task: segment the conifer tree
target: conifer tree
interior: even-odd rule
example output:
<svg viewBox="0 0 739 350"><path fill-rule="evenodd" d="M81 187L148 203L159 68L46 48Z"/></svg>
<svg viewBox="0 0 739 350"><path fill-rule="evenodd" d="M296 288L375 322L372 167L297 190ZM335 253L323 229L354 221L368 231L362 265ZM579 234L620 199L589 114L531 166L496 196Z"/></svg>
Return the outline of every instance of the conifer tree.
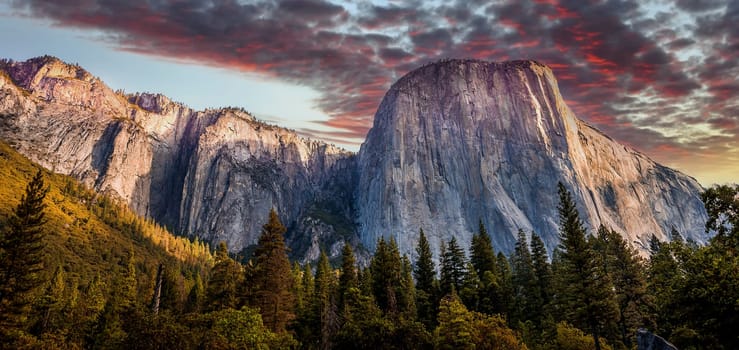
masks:
<svg viewBox="0 0 739 350"><path fill-rule="evenodd" d="M401 310L400 290L402 287L402 265L397 245L392 238L388 243L381 237L377 244L377 249L370 264L370 269L372 280L372 288L375 299L381 310L385 313L395 314Z"/></svg>
<svg viewBox="0 0 739 350"><path fill-rule="evenodd" d="M239 297L238 292L238 286L242 278L241 270L238 264L229 256L227 246L225 242L220 242L217 247L214 265L211 272L211 276L207 284L206 294L204 308L206 312L223 310L224 309L237 307Z"/></svg>
<svg viewBox="0 0 739 350"><path fill-rule="evenodd" d="M356 263L352 248L349 244L345 244L342 250L342 260L341 273L339 278L338 291L338 303L339 312L342 313L347 309L347 304L353 289L357 289L356 293L358 294L359 280L358 282Z"/></svg>
<svg viewBox="0 0 739 350"><path fill-rule="evenodd" d="M47 286L43 294L37 301L36 311L40 317L35 328L36 334L42 334L59 325L55 321L61 318L61 313L64 306L65 280L64 270L61 266L57 266L50 282Z"/></svg>
<svg viewBox="0 0 739 350"><path fill-rule="evenodd" d="M413 273L413 268L409 258L405 254L401 259L401 275L400 298L401 311L406 319L415 320L417 315L416 298L416 291L412 275Z"/></svg>
<svg viewBox="0 0 739 350"><path fill-rule="evenodd" d="M188 294L186 303L185 308L185 313L193 313L200 312L205 296L205 290L200 273L195 273L193 285L190 290Z"/></svg>
<svg viewBox="0 0 739 350"><path fill-rule="evenodd" d="M530 245L531 249L531 257L534 277L534 281L531 283L533 291L530 293L534 296L530 303L531 318L534 328L537 333L546 333L546 329L547 325L554 330L554 322L551 313L550 307L552 283L552 274L551 267L549 263L546 249L540 237L534 232L532 232ZM536 339L539 341L544 341L544 339Z"/></svg>
<svg viewBox="0 0 739 350"><path fill-rule="evenodd" d="M462 285L459 292L459 296L467 308L473 311L480 311L480 300L482 291L481 286L481 281L473 265L469 261L467 263Z"/></svg>
<svg viewBox="0 0 739 350"><path fill-rule="evenodd" d="M253 258L253 265L247 269L248 299L251 306L259 309L265 326L275 333L285 332L286 324L294 318L294 297L292 293L292 278L291 269L283 236L286 229L280 221L275 210L271 209L267 223L263 227Z"/></svg>
<svg viewBox="0 0 739 350"><path fill-rule="evenodd" d="M531 255L534 272L536 277L537 289L542 303L542 307L548 305L551 299L550 294L552 280L551 266L548 261L547 251L541 238L534 232L532 232L531 239Z"/></svg>
<svg viewBox="0 0 739 350"><path fill-rule="evenodd" d="M439 307L439 325L435 331L436 349L480 349L503 350L523 350L527 348L500 316L490 316L468 310L453 292L442 300Z"/></svg>
<svg viewBox="0 0 739 350"><path fill-rule="evenodd" d="M440 254L441 258L441 269L440 286L442 295L450 294L453 291L459 292L463 285L466 267L466 264L464 252L458 244L455 237L452 237Z"/></svg>
<svg viewBox="0 0 739 350"><path fill-rule="evenodd" d="M445 296L440 302L438 319L439 325L436 330L436 348L441 349L475 349L475 331L471 316L469 312L455 293L452 293Z"/></svg>
<svg viewBox="0 0 739 350"><path fill-rule="evenodd" d="M416 250L418 257L414 267L413 274L416 284L416 303L418 316L418 320L422 323L429 329L433 329L437 313L436 309L438 292L435 287L436 274L435 267L429 243L422 228L420 230L418 243Z"/></svg>
<svg viewBox="0 0 739 350"><path fill-rule="evenodd" d="M631 348L637 329L646 326L650 329L654 329L654 322L648 310L653 308L651 298L647 291L646 278L643 272L644 268L641 259L635 250L627 245L626 241L616 232L601 225L598 232L597 241L605 265L604 269L611 279L613 283L618 311L617 323L620 340L627 348Z"/></svg>
<svg viewBox="0 0 739 350"><path fill-rule="evenodd" d="M313 314L316 318L314 328L314 334L318 337L318 349L331 349L331 339L335 333L338 327L338 321L335 295L336 287L336 283L335 276L331 268L328 257L323 250L321 252L315 274L315 292L313 300L311 304L314 308Z"/></svg>
<svg viewBox="0 0 739 350"><path fill-rule="evenodd" d="M470 261L474 267L478 276L483 276L485 271L489 271L496 275L496 259L492 244L491 239L485 228L484 225L480 219L479 228L479 232L473 235L470 250Z"/></svg>
<svg viewBox="0 0 739 350"><path fill-rule="evenodd" d="M593 338L596 350L600 350L601 337L603 333L604 323L615 318L616 313L611 283L599 264L598 259L591 244L587 241L584 227L571 194L562 183L558 184L558 190L560 201L558 208L560 223L560 232L561 268L558 272L558 286L561 297L559 301L567 319L579 328L587 330Z"/></svg>
<svg viewBox="0 0 739 350"><path fill-rule="evenodd" d="M510 320L513 302L513 295L512 272L508 258L501 252L499 252L496 257L497 264L496 268L498 272L498 293L496 298L495 307L495 312L506 316L507 319Z"/></svg>
<svg viewBox="0 0 739 350"><path fill-rule="evenodd" d="M514 302L514 309L512 313L512 323L515 324L529 320L533 320L536 307L541 305L536 290L535 278L532 260L526 236L524 231L519 229L514 251L511 257L512 278Z"/></svg>
<svg viewBox="0 0 739 350"><path fill-rule="evenodd" d="M0 332L23 329L26 325L26 320L30 309L32 293L45 283L42 274L44 269L43 254L44 246L43 242L46 205L43 200L50 189L44 184L42 171L39 170L27 186L19 204L15 207L8 220L7 225L0 230Z"/></svg>

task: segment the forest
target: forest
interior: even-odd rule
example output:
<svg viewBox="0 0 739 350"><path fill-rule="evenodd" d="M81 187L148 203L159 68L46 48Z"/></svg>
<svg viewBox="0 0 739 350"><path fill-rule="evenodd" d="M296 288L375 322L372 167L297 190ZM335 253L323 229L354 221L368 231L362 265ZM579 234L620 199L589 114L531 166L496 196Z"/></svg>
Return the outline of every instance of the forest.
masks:
<svg viewBox="0 0 739 350"><path fill-rule="evenodd" d="M209 244L171 235L167 230L133 214L130 209L108 197L94 193L72 179L39 169L4 145L0 149L0 174L3 178L0 207L0 347L16 349L539 349L635 349L637 329L644 328L670 341L680 349L739 349L739 185L715 185L702 194L709 218L705 228L715 235L705 246L683 240L675 230L669 243L650 238L648 259L641 255L616 232L604 226L588 233L569 190L560 184L558 207L561 243L550 256L537 233L519 231L515 250L508 256L496 251L482 223L468 248L451 238L439 252L432 252L422 227L414 261L400 254L395 240L380 239L367 266L359 266L350 245L345 245L340 260L332 263L324 252L315 265L290 262L283 236L286 230L274 209L266 219L256 249L246 260L230 255L226 243Z"/></svg>

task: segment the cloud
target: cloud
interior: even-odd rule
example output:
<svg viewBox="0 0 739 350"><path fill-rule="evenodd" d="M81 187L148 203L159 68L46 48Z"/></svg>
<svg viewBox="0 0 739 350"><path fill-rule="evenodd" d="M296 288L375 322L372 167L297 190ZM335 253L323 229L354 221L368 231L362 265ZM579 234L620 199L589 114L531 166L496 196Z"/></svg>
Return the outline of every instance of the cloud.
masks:
<svg viewBox="0 0 739 350"><path fill-rule="evenodd" d="M616 138L663 160L693 147L697 149L721 149L728 141L736 152L739 132L735 119L739 112L739 25L739 2L726 0L667 0L654 4L631 0L543 0L449 1L439 5L422 1L392 2L381 4L365 1L354 3L320 0L223 0L120 1L106 0L18 0L13 5L22 14L50 19L60 26L95 29L103 33L101 39L123 50L188 61L270 76L316 89L322 95L315 103L331 118L323 123L333 131L303 130L306 134L338 141L355 142L362 139L371 125L373 115L388 87L403 74L425 63L445 57L469 57L488 60L532 58L551 65L559 81L561 91L576 114Z"/></svg>

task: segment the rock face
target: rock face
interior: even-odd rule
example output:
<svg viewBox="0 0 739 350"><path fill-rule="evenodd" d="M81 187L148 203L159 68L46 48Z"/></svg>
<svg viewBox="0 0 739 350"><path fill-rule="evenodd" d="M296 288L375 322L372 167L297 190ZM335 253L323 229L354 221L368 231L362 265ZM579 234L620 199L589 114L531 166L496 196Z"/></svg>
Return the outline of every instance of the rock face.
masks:
<svg viewBox="0 0 739 350"><path fill-rule="evenodd" d="M494 63L469 60L446 60L417 69L396 82L386 94L375 116L374 124L359 152L359 187L357 193L358 219L362 241L371 248L380 236L395 237L402 252L412 254L417 241L419 228L423 228L437 255L440 244L455 236L462 246L468 246L480 220L487 226L496 248L507 252L512 250L518 229L538 232L551 251L558 244L557 183L562 182L574 195L585 223L593 232L601 223L623 233L629 242L645 242L651 232L663 240L670 239L671 228L698 242L705 242L704 226L706 214L699 196L702 189L694 179L654 162L644 155L619 144L575 117L563 101L553 74L548 67L533 61Z"/></svg>
<svg viewBox="0 0 739 350"><path fill-rule="evenodd" d="M0 61L0 136L29 158L54 171L74 176L97 191L112 194L124 200L140 214L150 217L184 235L196 235L212 242L227 241L231 250L238 251L256 242L270 208L275 207L290 231L288 239L299 258L321 246L352 239L346 227L353 227L352 189L356 180L354 154L324 143L303 139L291 131L260 122L243 110L223 109L195 111L158 94L126 95L113 91L80 67L67 64L53 57L42 57L22 62Z"/></svg>
<svg viewBox="0 0 739 350"><path fill-rule="evenodd" d="M654 334L644 329L639 329L637 332L637 350L677 350L677 348L673 345L661 337Z"/></svg>
<svg viewBox="0 0 739 350"><path fill-rule="evenodd" d="M275 207L288 228L287 240L296 259L315 260L321 248L338 255L344 243L362 244L371 249L379 236L395 236L402 253L414 254L419 228L424 228L436 253L440 243L454 236L467 247L481 219L491 233L497 250L510 252L518 229L540 233L550 250L558 244L556 183L562 182L573 192L584 220L592 230L603 224L623 233L630 242L644 242L652 232L665 241L673 228L697 242L704 242L703 225L707 217L699 197L700 187L694 179L657 164L644 155L620 145L576 118L564 103L550 69L533 61L499 63L453 60L428 65L408 74L391 87L378 109L373 126L358 156L321 142L303 139L291 131L260 122L244 110L227 108L195 111L158 94L126 94L115 92L82 68L48 56L22 62L0 61L0 137L33 160L54 171L72 175L96 190L120 197L142 215L148 216L184 235L195 235L212 242L226 241L234 252L255 244L270 207Z"/></svg>

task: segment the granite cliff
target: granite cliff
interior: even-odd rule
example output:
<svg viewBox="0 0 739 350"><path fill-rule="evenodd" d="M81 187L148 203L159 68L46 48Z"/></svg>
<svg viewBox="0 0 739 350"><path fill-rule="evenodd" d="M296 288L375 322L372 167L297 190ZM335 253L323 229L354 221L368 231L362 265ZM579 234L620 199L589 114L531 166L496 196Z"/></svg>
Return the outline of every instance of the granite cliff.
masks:
<svg viewBox="0 0 739 350"><path fill-rule="evenodd" d="M562 182L575 196L583 219L592 232L603 224L626 235L627 241L642 244L652 232L661 240L669 240L672 228L698 242L706 241L703 232L706 215L699 194L703 190L694 179L658 164L639 152L619 144L577 118L564 102L552 72L548 67L534 61L495 63L470 60L446 60L417 69L397 81L386 94L375 116L374 124L359 152L359 187L357 193L358 219L362 241L371 248L379 236L394 236L402 252L412 254L417 241L419 228L424 228L436 253L440 243L454 236L467 247L481 220L491 233L496 249L511 252L518 229L538 232L551 250L558 244L557 183Z"/></svg>
<svg viewBox="0 0 739 350"><path fill-rule="evenodd" d="M357 155L321 142L299 137L295 132L259 121L242 109L225 108L195 111L160 94L115 92L82 68L49 56L21 62L0 61L0 137L31 159L52 170L74 176L96 190L118 196L140 214L147 216L183 235L197 236L210 241L225 241L237 252L255 243L269 208L275 207L288 227L288 242L296 259L313 260L323 248L336 257L346 241L372 248L380 236L396 238L402 253L413 254L420 227L428 233L434 250L454 235L466 247L481 220L491 233L497 250L511 251L517 229L539 232L550 250L558 244L556 183L563 182L576 196L584 220L592 230L602 223L626 235L629 241L639 245L652 233L667 241L673 228L697 242L704 242L703 225L707 217L699 197L701 187L694 179L658 164L637 151L624 147L575 117L563 101L550 68L533 61L495 63L466 60L441 61L412 71L393 85L379 106L372 129Z"/></svg>
<svg viewBox="0 0 739 350"><path fill-rule="evenodd" d="M125 94L113 91L102 82L80 67L47 56L20 62L0 61L0 136L33 161L57 172L72 175L94 189L119 197L141 215L149 217L183 235L196 235L209 241L226 241L232 250L238 251L255 243L270 208L275 207L290 230L289 240L297 258L314 259L320 246L339 246L353 236L345 230L354 216L350 189L354 180L354 155L334 146L300 137L294 132L258 121L245 110L228 108L196 111L158 94Z"/></svg>

